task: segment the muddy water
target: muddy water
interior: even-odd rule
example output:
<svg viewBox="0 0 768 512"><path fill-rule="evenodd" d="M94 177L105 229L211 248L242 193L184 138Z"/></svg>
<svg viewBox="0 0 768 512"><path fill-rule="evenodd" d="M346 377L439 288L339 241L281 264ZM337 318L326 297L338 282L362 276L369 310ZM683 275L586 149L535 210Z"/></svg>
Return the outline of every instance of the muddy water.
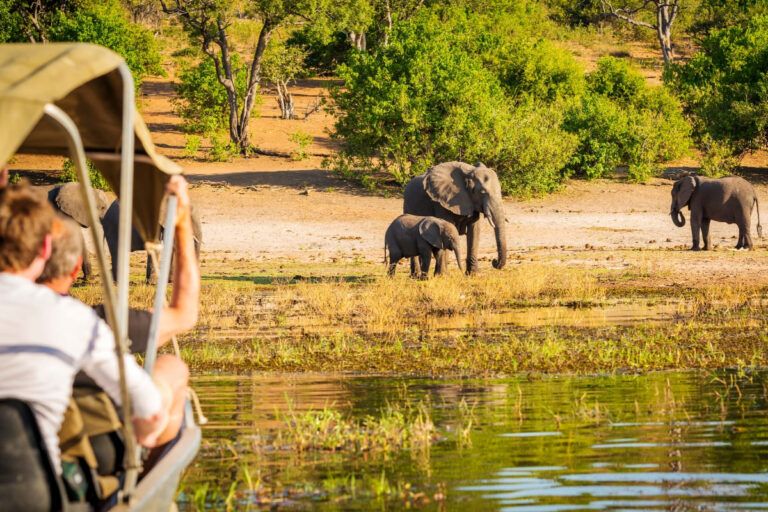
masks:
<svg viewBox="0 0 768 512"><path fill-rule="evenodd" d="M768 373L747 374L721 373L660 373L641 376L560 377L483 380L402 379L324 375L287 375L211 376L197 378L195 384L210 422L205 426L203 450L185 478L179 500L181 510L216 509L365 510L400 509L406 506L428 510L496 510L519 511L609 510L768 510ZM279 437L287 407L299 413L330 406L353 418L379 414L385 404L400 402L426 404L439 435L429 450L403 450L389 454L316 451L297 454L268 441ZM456 434L465 428L469 436Z"/></svg>

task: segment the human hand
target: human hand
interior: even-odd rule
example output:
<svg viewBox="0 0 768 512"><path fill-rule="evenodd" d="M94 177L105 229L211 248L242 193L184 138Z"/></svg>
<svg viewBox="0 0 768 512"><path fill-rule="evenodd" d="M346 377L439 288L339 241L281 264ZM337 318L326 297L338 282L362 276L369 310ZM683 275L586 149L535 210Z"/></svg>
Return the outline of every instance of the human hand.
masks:
<svg viewBox="0 0 768 512"><path fill-rule="evenodd" d="M7 186L9 182L9 170L6 166L4 168L0 170L0 188L3 188Z"/></svg>

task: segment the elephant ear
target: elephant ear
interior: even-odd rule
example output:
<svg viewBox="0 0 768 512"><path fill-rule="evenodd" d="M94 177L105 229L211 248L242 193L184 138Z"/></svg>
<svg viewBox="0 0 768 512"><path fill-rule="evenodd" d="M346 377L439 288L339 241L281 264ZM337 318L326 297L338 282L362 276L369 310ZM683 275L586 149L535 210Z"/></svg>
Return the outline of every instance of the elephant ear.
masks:
<svg viewBox="0 0 768 512"><path fill-rule="evenodd" d="M425 176L424 184L425 190L429 197L451 212L457 215L470 216L474 213L475 207L470 193L467 186L468 173L474 168L470 165L459 162L446 162L435 166L428 170Z"/></svg>
<svg viewBox="0 0 768 512"><path fill-rule="evenodd" d="M418 226L420 235L432 246L437 249L443 249L443 243L441 235L440 225L432 218L426 218L420 222Z"/></svg>
<svg viewBox="0 0 768 512"><path fill-rule="evenodd" d="M61 186L55 200L57 206L60 211L70 217L83 227L89 227L89 224L86 209L81 197L80 183L69 183Z"/></svg>
<svg viewBox="0 0 768 512"><path fill-rule="evenodd" d="M94 189L95 200L97 215L99 219L103 218L108 208L112 204L107 194L103 191L98 189Z"/></svg>
<svg viewBox="0 0 768 512"><path fill-rule="evenodd" d="M682 209L686 205L688 204L694 191L696 187L696 179L692 176L688 176L681 179L681 184L677 195L676 202L678 209Z"/></svg>

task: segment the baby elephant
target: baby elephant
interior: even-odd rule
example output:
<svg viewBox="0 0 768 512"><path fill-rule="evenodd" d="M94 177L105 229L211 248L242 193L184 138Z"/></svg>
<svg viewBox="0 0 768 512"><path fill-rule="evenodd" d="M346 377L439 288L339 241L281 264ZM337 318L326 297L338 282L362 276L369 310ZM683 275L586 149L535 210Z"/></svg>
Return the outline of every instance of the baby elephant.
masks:
<svg viewBox="0 0 768 512"><path fill-rule="evenodd" d="M436 257L435 275L441 274L444 259L444 250L450 250L454 251L459 268L463 271L459 249L459 234L457 228L450 222L431 216L420 216L405 214L396 218L388 228L385 235L385 255L389 251L389 264L388 271L390 276L394 274L396 266L400 259L418 257L420 262L421 277L426 277L429 271L432 255ZM415 273L415 269L412 265L412 277L418 277Z"/></svg>

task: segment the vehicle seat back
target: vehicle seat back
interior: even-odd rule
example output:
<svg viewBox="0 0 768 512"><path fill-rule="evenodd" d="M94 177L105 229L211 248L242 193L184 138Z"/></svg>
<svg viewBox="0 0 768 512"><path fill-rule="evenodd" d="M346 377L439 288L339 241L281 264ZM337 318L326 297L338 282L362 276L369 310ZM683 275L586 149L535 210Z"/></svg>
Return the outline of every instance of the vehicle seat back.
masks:
<svg viewBox="0 0 768 512"><path fill-rule="evenodd" d="M42 438L34 413L25 402L15 399L0 399L0 475L0 502L4 510L22 510L32 512L41 511L62 510L64 502L61 488Z"/></svg>

